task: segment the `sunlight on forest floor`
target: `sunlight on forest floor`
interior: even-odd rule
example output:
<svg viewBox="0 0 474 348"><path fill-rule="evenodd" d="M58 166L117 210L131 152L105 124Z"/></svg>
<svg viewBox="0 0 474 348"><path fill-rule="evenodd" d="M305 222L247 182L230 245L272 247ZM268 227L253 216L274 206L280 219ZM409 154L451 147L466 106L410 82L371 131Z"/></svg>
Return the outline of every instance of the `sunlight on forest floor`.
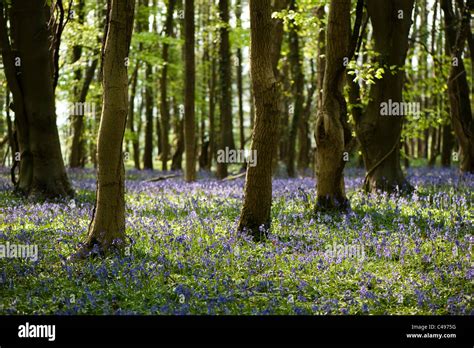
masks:
<svg viewBox="0 0 474 348"><path fill-rule="evenodd" d="M127 230L130 241L129 255L113 255L72 264L65 260L85 238L95 198L95 173L90 170L70 171L70 177L76 190L76 197L72 201L42 204L25 202L12 194L8 169L0 169L0 244L30 244L38 246L39 253L37 261L14 258L0 258L0 314L366 314L473 314L471 250L474 226L472 204L473 176L460 178L455 170L427 169L410 170L407 177L417 190L409 196L367 195L359 191L363 178L360 172L347 170L346 185L353 210L340 216L314 213L315 184L312 178L274 180L272 219L273 223L269 241L258 244L234 234L241 207L244 178L224 183L208 177L187 185L181 178L151 183L143 182L157 173L129 171L126 184ZM333 245L356 245L364 250L363 256L339 255L332 257L326 250Z"/></svg>

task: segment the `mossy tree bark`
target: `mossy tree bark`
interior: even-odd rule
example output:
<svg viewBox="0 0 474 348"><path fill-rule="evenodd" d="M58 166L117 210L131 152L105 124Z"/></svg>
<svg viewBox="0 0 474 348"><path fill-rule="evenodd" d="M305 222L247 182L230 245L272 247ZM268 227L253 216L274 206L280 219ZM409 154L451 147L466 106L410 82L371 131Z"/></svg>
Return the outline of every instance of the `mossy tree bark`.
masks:
<svg viewBox="0 0 474 348"><path fill-rule="evenodd" d="M256 166L247 166L247 170L243 206L238 227L238 231L247 231L258 241L266 235L259 228L263 226L266 231L269 227L271 219L272 189L272 162L276 152L279 119L278 94L278 86L274 75L272 63L272 44L267 35L273 27L271 4L271 0L250 0L251 44L251 68L252 86L256 113L252 138L251 150L256 151L258 160Z"/></svg>
<svg viewBox="0 0 474 348"><path fill-rule="evenodd" d="M98 175L95 206L92 221L89 228L89 232L85 246L85 250L89 250L97 245L100 251L105 252L113 245L117 247L123 246L125 242L125 216L124 183L123 142L127 119L128 107L128 81L126 61L128 57L133 24L135 0L110 0L108 6L108 27L103 55L103 107L99 130L98 149Z"/></svg>

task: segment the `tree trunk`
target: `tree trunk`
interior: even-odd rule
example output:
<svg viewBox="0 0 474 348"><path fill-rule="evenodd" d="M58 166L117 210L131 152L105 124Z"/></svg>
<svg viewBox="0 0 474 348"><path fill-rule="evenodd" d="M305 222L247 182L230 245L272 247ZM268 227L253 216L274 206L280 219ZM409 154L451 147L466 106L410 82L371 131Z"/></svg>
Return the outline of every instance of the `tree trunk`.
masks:
<svg viewBox="0 0 474 348"><path fill-rule="evenodd" d="M466 40L470 34L470 10L467 4L460 10L462 17L456 31L456 18L453 12L451 0L441 0L441 7L444 13L447 47L451 56L451 67L448 82L448 90L450 106L451 124L458 141L461 150L460 167L462 172L474 173L474 120L471 108L469 86L467 80L467 75L462 56Z"/></svg>
<svg viewBox="0 0 474 348"><path fill-rule="evenodd" d="M225 151L226 148L233 149L235 148L233 137L232 122L232 100L231 61L229 31L229 7L228 0L219 0L219 17L223 24L220 29L220 85L221 90L220 107L220 144L219 149ZM222 179L228 175L227 163L223 162L217 163L217 178Z"/></svg>
<svg viewBox="0 0 474 348"><path fill-rule="evenodd" d="M318 23L319 27L318 41L317 62L317 71L316 76L317 82L316 107L316 111L322 110L323 100L323 85L326 66L326 25L322 22L326 16L325 10L325 6L319 6L316 13L319 21ZM315 148L313 158L314 156L314 169L313 171L315 175L318 166L317 161L317 148ZM315 139L316 141L316 133L314 133Z"/></svg>
<svg viewBox="0 0 474 348"><path fill-rule="evenodd" d="M185 0L185 84L185 111L184 116L185 162L185 180L188 182L192 182L196 180L196 160L195 127L195 105L194 101L195 95L195 59L194 48L195 42L194 37L195 33L194 12L194 0Z"/></svg>
<svg viewBox="0 0 474 348"><path fill-rule="evenodd" d="M162 57L164 64L161 72L160 85L160 101L161 123L161 130L162 134L161 137L162 145L161 143L162 170L166 171L168 167L167 164L169 157L170 150L169 139L169 133L170 127L169 123L170 115L167 92L167 88L169 55L169 44L164 41L162 51ZM169 0L164 30L165 36L168 38L172 36L173 28L173 17L176 0Z"/></svg>
<svg viewBox="0 0 474 348"><path fill-rule="evenodd" d="M182 159L184 151L184 119L180 115L177 104L176 100L173 101L174 107L174 112L176 121L177 119L176 126L176 133L178 137L177 140L176 150L172 157L172 161L171 170L182 170Z"/></svg>
<svg viewBox="0 0 474 348"><path fill-rule="evenodd" d="M105 252L112 247L121 248L125 243L125 212L124 189L125 170L124 170L122 145L127 121L128 103L128 78L125 60L128 56L133 24L135 0L109 0L108 7L108 27L103 54L103 107L100 123L98 143L98 175L95 207L85 246L74 256L83 258L94 246L98 246L100 252Z"/></svg>
<svg viewBox="0 0 474 348"><path fill-rule="evenodd" d="M312 59L310 63L311 67L311 83L310 87L307 91L306 102L303 110L301 119L299 127L299 148L298 163L297 167L299 172L303 175L305 170L308 168L311 161L310 156L311 145L309 121L311 116L311 112L313 99L317 84L315 76L316 74L314 68L314 62Z"/></svg>
<svg viewBox="0 0 474 348"><path fill-rule="evenodd" d="M266 235L260 227L268 229L271 221L272 187L272 161L276 151L278 131L279 100L277 83L273 73L273 68L271 62L271 40L268 40L268 33L272 29L273 23L271 17L271 12L270 0L250 0L251 50L251 73L256 112L255 123L252 138L251 150L256 151L258 158L256 166L247 166L247 170L243 206L238 227L238 231L248 231L257 241Z"/></svg>
<svg viewBox="0 0 474 348"><path fill-rule="evenodd" d="M216 138L215 136L216 132L215 119L216 99L216 84L217 78L216 59L212 57L211 64L211 74L209 82L209 150L208 159L209 157L208 165L208 169L211 170L213 161L216 157Z"/></svg>
<svg viewBox="0 0 474 348"><path fill-rule="evenodd" d="M65 169L61 151L58 130L56 125L55 102L51 58L49 49L50 45L47 12L44 2L34 0L12 1L10 23L11 34L9 39L7 24L7 8L4 9L4 2L0 3L0 47L8 86L12 93L13 97L15 116L15 125L18 137L20 155L19 172L19 179L16 186L17 191L32 198L52 198L68 196L73 194ZM10 41L14 46L10 47Z"/></svg>
<svg viewBox="0 0 474 348"><path fill-rule="evenodd" d="M345 165L343 153L346 147L347 133L351 132L347 129L347 108L343 93L345 71L344 58L349 56L349 45L351 33L350 18L350 0L332 0L330 4L328 20L326 46L326 66L323 87L322 107L318 112L316 124L317 167L316 171L317 183L317 208L321 210L342 209L347 208L348 202L346 198L343 171Z"/></svg>
<svg viewBox="0 0 474 348"><path fill-rule="evenodd" d="M451 126L448 124L442 127L442 140L441 159L441 163L442 167L450 167L451 165L451 161L452 153L454 145L454 139Z"/></svg>
<svg viewBox="0 0 474 348"><path fill-rule="evenodd" d="M406 180L401 169L399 146L403 120L403 116L381 116L381 109L382 103L395 102L402 102L402 89L404 81L404 71L395 70L393 75L389 70L388 66L397 66L399 70L404 67L408 44L408 35L411 24L411 18L414 0L388 0L383 2L376 0L367 0L367 9L373 28L373 34L375 45L375 51L378 55L377 60L385 69L382 79L376 79L369 92L370 99L366 111L356 123L356 134L361 144L366 170L366 176L364 187L366 191L374 191L379 190L391 192L397 188L401 190L410 190L411 186Z"/></svg>
<svg viewBox="0 0 474 348"><path fill-rule="evenodd" d="M128 122L128 127L132 137L133 156L135 169L140 170L141 168L140 160L139 137L139 133L135 129L135 99L137 87L139 66L139 62L138 60L132 76L131 91L129 105Z"/></svg>
<svg viewBox="0 0 474 348"><path fill-rule="evenodd" d="M290 24L289 39L290 53L289 58L291 66L292 78L294 82L293 90L294 102L292 112L289 112L292 116L289 133L288 144L287 168L288 176L291 177L295 177L295 165L296 141L297 133L303 109L304 97L304 78L300 56L299 38L298 35L299 27L295 21L291 20ZM290 10L297 12L296 0L291 0L290 5Z"/></svg>
<svg viewBox="0 0 474 348"><path fill-rule="evenodd" d="M83 167L83 162L85 146L83 136L84 121L84 117L91 116L83 114L84 115L73 115L73 136L71 148L70 163L71 168ZM83 106L86 101L87 95L95 73L96 69L98 65L98 59L94 59L89 67L88 66L82 88L79 94L76 102Z"/></svg>
<svg viewBox="0 0 474 348"><path fill-rule="evenodd" d="M143 161L144 165L143 168L146 169L153 170L153 105L153 87L151 86L152 80L152 67L150 64L146 64L145 79L146 86L145 87L145 116L146 120L145 127L145 141L144 156Z"/></svg>
<svg viewBox="0 0 474 348"><path fill-rule="evenodd" d="M243 81L242 72L242 51L239 46L236 53L237 65L236 69L237 77L238 103L239 125L239 131L240 149L243 150L245 146L244 118L243 103L243 84L242 79ZM241 0L237 0L236 6L236 10L235 15L236 13L237 28L241 28L241 19L242 7Z"/></svg>

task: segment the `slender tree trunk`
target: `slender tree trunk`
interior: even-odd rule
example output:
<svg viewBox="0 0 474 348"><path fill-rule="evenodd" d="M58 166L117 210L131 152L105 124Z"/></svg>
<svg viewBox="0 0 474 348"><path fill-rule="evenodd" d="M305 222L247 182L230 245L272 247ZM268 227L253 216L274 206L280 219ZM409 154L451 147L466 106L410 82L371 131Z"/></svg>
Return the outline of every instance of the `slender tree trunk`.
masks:
<svg viewBox="0 0 474 348"><path fill-rule="evenodd" d="M451 161L452 153L454 145L454 139L451 126L448 124L442 127L442 138L441 161L441 165L444 167L450 167L451 165Z"/></svg>
<svg viewBox="0 0 474 348"><path fill-rule="evenodd" d="M84 115L77 115L74 113L70 115L72 122L72 138L71 151L69 161L69 166L72 168L76 168L81 166L81 161L84 150L81 146L83 144L82 140L83 118ZM76 44L72 49L72 59L71 64L77 63L80 59L82 54L82 46ZM84 22L84 0L80 0L77 6L77 11L76 9L78 23L83 24ZM80 92L78 86L73 87L73 101L72 99L73 111L75 108L74 106L76 102L83 103L80 99ZM81 67L77 67L74 72L74 78L77 83L82 79L82 71Z"/></svg>
<svg viewBox="0 0 474 348"><path fill-rule="evenodd" d="M177 142L176 149L175 153L173 154L172 161L171 170L182 170L182 159L185 148L184 141L184 119L182 118L178 109L177 101L175 99L173 100L175 119L177 120L176 123Z"/></svg>
<svg viewBox="0 0 474 348"><path fill-rule="evenodd" d="M220 29L220 86L221 90L220 107L220 144L219 149L225 151L226 148L233 149L235 148L233 137L232 110L232 82L230 45L229 34L229 5L228 0L219 0L219 16L223 24ZM227 163L223 162L217 163L217 177L221 179L225 178L228 174Z"/></svg>
<svg viewBox="0 0 474 348"><path fill-rule="evenodd" d="M430 127L430 144L429 142L430 148L430 154L428 164L432 168L436 163L437 158L439 154L437 148L438 128L434 127Z"/></svg>
<svg viewBox="0 0 474 348"><path fill-rule="evenodd" d="M267 36L273 26L271 12L270 0L250 0L251 42L251 73L256 113L255 124L252 137L251 151L256 151L258 160L256 166L247 166L247 170L243 206L238 227L238 231L248 231L257 241L265 236L265 232L259 228L269 229L271 220L272 188L272 163L276 150L278 131L279 99L277 82L274 76L271 57L271 42Z"/></svg>
<svg viewBox="0 0 474 348"><path fill-rule="evenodd" d="M298 165L297 165L299 172L303 175L305 170L308 168L311 161L310 156L311 145L309 121L311 116L312 103L316 89L316 82L314 66L314 62L315 61L311 60L311 83L310 87L307 91L307 95L305 105L302 114L301 121L299 127L299 146Z"/></svg>
<svg viewBox="0 0 474 348"><path fill-rule="evenodd" d="M209 155L208 153L209 160L208 169L211 170L213 161L216 157L216 140L215 136L216 132L215 118L216 100L216 83L217 79L216 62L215 58L212 58L211 63L211 75L209 83L209 135Z"/></svg>
<svg viewBox="0 0 474 348"><path fill-rule="evenodd" d="M243 105L243 86L242 79L243 81L242 72L242 51L239 46L236 53L237 65L236 69L237 77L238 103L239 125L239 131L240 149L243 150L245 146L244 118ZM241 28L241 19L242 7L241 0L237 0L236 7L236 11L235 11L237 23L237 28Z"/></svg>
<svg viewBox="0 0 474 348"><path fill-rule="evenodd" d="M8 34L7 21L8 8L4 8L4 2L0 2L0 45L6 78L13 97L15 116L15 127L17 131L20 155L19 179L15 188L21 193L32 198L51 198L68 196L73 194L65 169L61 151L58 130L56 125L55 102L51 57L49 49L51 43L49 39L47 9L43 1L29 0L12 2L10 14L10 38ZM14 43L12 48L10 42Z"/></svg>
<svg viewBox="0 0 474 348"><path fill-rule="evenodd" d="M323 85L323 92L322 107L318 112L316 123L317 167L316 175L317 179L317 208L322 210L337 209L343 209L347 207L348 203L345 192L343 170L345 165L343 152L346 146L347 108L343 93L345 71L344 58L349 56L349 45L351 33L350 18L350 0L332 0L330 4L327 29L326 52L326 67Z"/></svg>
<svg viewBox="0 0 474 348"><path fill-rule="evenodd" d="M139 66L139 62L138 60L132 76L131 91L129 105L128 123L128 127L132 137L133 156L135 169L139 170L141 169L140 160L139 137L139 132L136 132L135 127L135 99L137 87Z"/></svg>
<svg viewBox="0 0 474 348"><path fill-rule="evenodd" d="M91 115L82 114L84 115L73 115L73 135L70 159L70 167L75 168L79 167L83 167L83 163L82 159L84 158L85 144L83 137L84 117L87 117ZM98 65L98 59L94 59L89 67L88 66L82 88L79 94L76 102L83 106L86 101L87 95L91 84L94 77L95 72Z"/></svg>
<svg viewBox="0 0 474 348"><path fill-rule="evenodd" d="M185 0L185 84L185 108L184 119L185 159L186 163L185 170L185 180L188 182L192 182L196 180L196 143L195 134L196 130L195 121L195 105L194 101L195 95L195 59L194 48L195 42L194 37L195 33L194 12L194 0Z"/></svg>
<svg viewBox="0 0 474 348"><path fill-rule="evenodd" d="M169 50L169 44L164 41L162 51L162 57L164 64L161 71L160 86L160 99L161 125L161 130L162 134L161 137L162 143L161 147L162 151L162 170L166 171L168 167L167 164L169 158L170 148L169 142L170 120L170 115L168 98L167 94L168 78ZM168 3L167 12L164 31L167 38L172 37L173 27L173 17L176 0L169 0Z"/></svg>
<svg viewBox="0 0 474 348"><path fill-rule="evenodd" d="M286 78L290 73L289 71L290 67L289 65L288 58L284 60L281 73L277 72L275 76L282 86L283 91L280 95L279 105L280 111L279 137L279 160L284 163L288 162L289 137L290 119L290 106L289 108L290 100L289 95L291 95L291 90L290 79Z"/></svg>
<svg viewBox="0 0 474 348"><path fill-rule="evenodd" d="M323 101L323 85L326 66L326 25L322 22L326 16L325 10L325 6L319 6L317 10L317 15L319 22L319 26L317 60L317 85L316 104L316 108L317 112L322 109ZM318 164L317 161L317 147L314 154L314 173L316 173ZM316 133L314 133L315 139L316 141Z"/></svg>
<svg viewBox="0 0 474 348"><path fill-rule="evenodd" d="M293 90L294 102L292 105L293 109L291 113L293 117L292 117L289 131L288 146L287 169L289 177L295 177L295 170L296 146L296 139L301 117L303 111L304 95L304 78L300 56L300 43L298 35L299 27L296 22L297 21L292 20L290 26L289 38L290 54L290 60L292 76L294 83ZM296 0L291 0L290 5L290 10L297 12Z"/></svg>
<svg viewBox="0 0 474 348"><path fill-rule="evenodd" d="M284 24L282 20L275 19L273 23L271 34L272 41L271 50L272 69L277 82L281 82L284 87L289 85L289 80L283 77L288 76L287 71L281 73L278 66L281 58L281 51L284 35ZM288 117L287 98L285 97L279 91L279 108L280 116L279 133L278 137L279 141L278 150L278 155L274 157L273 168L277 168L279 160L286 162L286 154L288 147ZM272 11L275 12L279 12L288 8L289 4L289 0L277 0L273 2ZM251 88L251 129L254 129L255 109L254 111L253 92ZM284 64L283 70L288 70L288 64Z"/></svg>
<svg viewBox="0 0 474 348"><path fill-rule="evenodd" d="M406 180L400 166L400 139L403 120L403 116L381 116L382 103L396 102L402 102L402 89L404 81L404 72L397 70L392 74L386 71L381 79L377 79L370 89L370 100L366 110L359 121L356 120L356 134L361 144L366 170L366 176L364 187L366 191L372 191L381 190L390 192L396 188L410 190L411 186ZM381 66L395 66L399 69L403 68L408 47L408 35L412 20L411 19L414 0L389 0L385 1L367 0L367 9L373 28L373 34L378 61Z"/></svg>
<svg viewBox="0 0 474 348"><path fill-rule="evenodd" d="M133 24L135 0L109 0L108 7L108 26L103 53L103 107L100 123L98 145L98 175L95 207L85 246L73 257L85 257L94 246L97 246L102 253L113 247L121 248L125 243L125 214L124 185L125 173L123 161L123 140L127 122L128 102L128 79L125 61L128 56Z"/></svg>
<svg viewBox="0 0 474 348"><path fill-rule="evenodd" d="M145 143L143 163L144 163L143 168L153 170L153 118L153 87L151 86L152 80L152 67L150 64L146 64L145 79L146 86L145 87L145 116L146 120L145 127Z"/></svg>

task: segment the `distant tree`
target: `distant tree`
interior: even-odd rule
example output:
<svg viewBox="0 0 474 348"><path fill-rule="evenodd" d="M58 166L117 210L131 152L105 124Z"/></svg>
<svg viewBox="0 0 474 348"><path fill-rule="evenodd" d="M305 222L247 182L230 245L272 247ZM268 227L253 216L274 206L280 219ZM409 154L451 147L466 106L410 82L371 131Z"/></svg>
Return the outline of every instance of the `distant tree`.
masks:
<svg viewBox="0 0 474 348"><path fill-rule="evenodd" d="M70 196L73 192L66 173L61 152L58 130L56 124L55 100L53 84L53 67L50 46L49 16L51 12L44 1L26 0L12 2L10 11L4 1L0 2L0 46L8 87L13 96L13 107L15 114L15 129L19 146L19 153L15 155L19 169L19 178L15 182L15 186L18 191L30 197L44 197L48 198Z"/></svg>
<svg viewBox="0 0 474 348"><path fill-rule="evenodd" d="M98 138L98 176L96 194L96 201L87 239L83 248L74 257L84 257L95 245L101 252L105 252L113 246L120 247L125 244L125 215L124 184L125 174L122 148L127 119L128 107L128 80L126 63L128 56L133 27L135 0L109 0L108 5L108 18L105 43L103 50L103 106Z"/></svg>
<svg viewBox="0 0 474 348"><path fill-rule="evenodd" d="M251 150L257 152L257 166L247 166L246 182L244 192L244 200L238 228L239 231L247 231L257 240L263 239L264 235L259 228L269 229L271 220L272 188L272 162L276 152L279 117L279 108L278 85L273 72L272 57L272 41L268 39L268 33L272 30L274 23L271 16L272 12L270 0L250 0L251 50L251 56L250 65L255 108L256 113L252 138Z"/></svg>

